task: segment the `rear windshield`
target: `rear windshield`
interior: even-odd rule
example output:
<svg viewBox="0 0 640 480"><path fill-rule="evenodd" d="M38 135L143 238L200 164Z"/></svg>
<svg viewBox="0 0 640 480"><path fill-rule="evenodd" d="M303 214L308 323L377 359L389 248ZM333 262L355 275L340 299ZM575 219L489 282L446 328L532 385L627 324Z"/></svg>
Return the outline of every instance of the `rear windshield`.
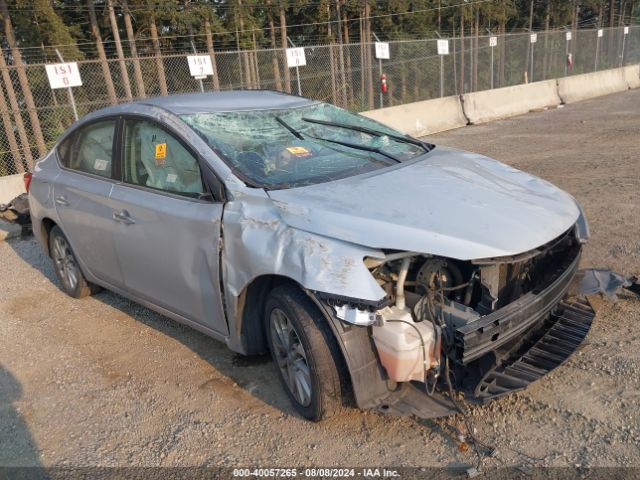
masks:
<svg viewBox="0 0 640 480"><path fill-rule="evenodd" d="M304 107L284 109L187 114L180 117L189 125L245 180L254 185L269 189L286 188L324 182L383 168L405 161L425 153L425 147L414 143L408 143L409 139L398 132L370 119L324 103L315 103Z"/></svg>

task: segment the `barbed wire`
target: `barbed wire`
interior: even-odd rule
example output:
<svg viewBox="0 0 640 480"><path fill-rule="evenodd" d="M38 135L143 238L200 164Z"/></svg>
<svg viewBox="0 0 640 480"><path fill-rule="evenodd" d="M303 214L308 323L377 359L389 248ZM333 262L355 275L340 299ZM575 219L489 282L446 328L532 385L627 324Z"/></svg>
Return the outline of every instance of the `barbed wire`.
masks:
<svg viewBox="0 0 640 480"><path fill-rule="evenodd" d="M404 12L399 12L358 17L347 19L348 22L357 22L361 20L368 20L380 18L397 17L448 9L451 8L471 6L483 3L492 2L497 0L475 0L471 1L464 0L456 4ZM233 35L247 33L262 32L271 31L270 27L262 27L260 28L238 29L223 31L211 32L212 36ZM319 26L333 24L344 23L343 20L336 19L319 22L310 22L287 25L287 29L312 26ZM206 37L209 33L196 33L185 35L174 35L158 36L159 41L172 39ZM43 48L56 48L68 46L95 45L95 41L77 42L66 44L47 45ZM151 41L150 36L133 40L121 39L121 43L137 42L142 41ZM42 46L33 46L29 47L21 47L22 50L35 49L42 49ZM103 40L102 44L115 43L115 40ZM277 31L283 27L276 26Z"/></svg>

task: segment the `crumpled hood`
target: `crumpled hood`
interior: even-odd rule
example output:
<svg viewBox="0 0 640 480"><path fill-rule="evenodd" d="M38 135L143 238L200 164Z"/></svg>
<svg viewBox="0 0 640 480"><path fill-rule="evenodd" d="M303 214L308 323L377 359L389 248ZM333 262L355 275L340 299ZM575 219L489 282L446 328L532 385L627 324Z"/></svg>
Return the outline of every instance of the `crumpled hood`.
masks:
<svg viewBox="0 0 640 480"><path fill-rule="evenodd" d="M533 249L552 240L570 228L578 219L580 211L573 197L548 182L481 155L442 147L438 147L418 161L332 182L298 188L268 192L287 224L302 230L373 248L420 252L463 260L513 255Z"/></svg>

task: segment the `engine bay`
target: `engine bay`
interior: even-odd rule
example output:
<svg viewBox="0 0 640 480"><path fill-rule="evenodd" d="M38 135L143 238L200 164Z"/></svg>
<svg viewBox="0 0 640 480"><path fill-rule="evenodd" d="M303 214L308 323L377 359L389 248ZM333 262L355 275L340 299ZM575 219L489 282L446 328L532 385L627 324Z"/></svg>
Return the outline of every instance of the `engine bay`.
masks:
<svg viewBox="0 0 640 480"><path fill-rule="evenodd" d="M366 259L368 268L386 293L390 305L377 311L377 321L372 327L372 333L382 363L391 379L398 382L416 380L431 383L438 377L446 360L461 366L464 362L464 354L457 341L460 331L469 330L478 322L512 304L526 295L533 296L548 287L566 267L566 260L577 258L581 247L572 230L534 250L517 256L469 261L461 261L405 252L388 252L384 260ZM499 345L500 331L488 339ZM398 366L413 362L414 368Z"/></svg>

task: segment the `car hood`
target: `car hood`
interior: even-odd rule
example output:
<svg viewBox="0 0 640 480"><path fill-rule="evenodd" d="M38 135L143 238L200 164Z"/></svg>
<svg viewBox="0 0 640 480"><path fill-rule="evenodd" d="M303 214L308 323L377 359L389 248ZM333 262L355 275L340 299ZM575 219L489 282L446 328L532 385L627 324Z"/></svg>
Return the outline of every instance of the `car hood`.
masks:
<svg viewBox="0 0 640 480"><path fill-rule="evenodd" d="M571 228L581 213L573 197L548 182L481 155L442 147L438 147L418 160L357 176L315 185L268 192L285 222L293 227L317 234L373 248L420 252L463 260L515 255L535 248L552 240Z"/></svg>

